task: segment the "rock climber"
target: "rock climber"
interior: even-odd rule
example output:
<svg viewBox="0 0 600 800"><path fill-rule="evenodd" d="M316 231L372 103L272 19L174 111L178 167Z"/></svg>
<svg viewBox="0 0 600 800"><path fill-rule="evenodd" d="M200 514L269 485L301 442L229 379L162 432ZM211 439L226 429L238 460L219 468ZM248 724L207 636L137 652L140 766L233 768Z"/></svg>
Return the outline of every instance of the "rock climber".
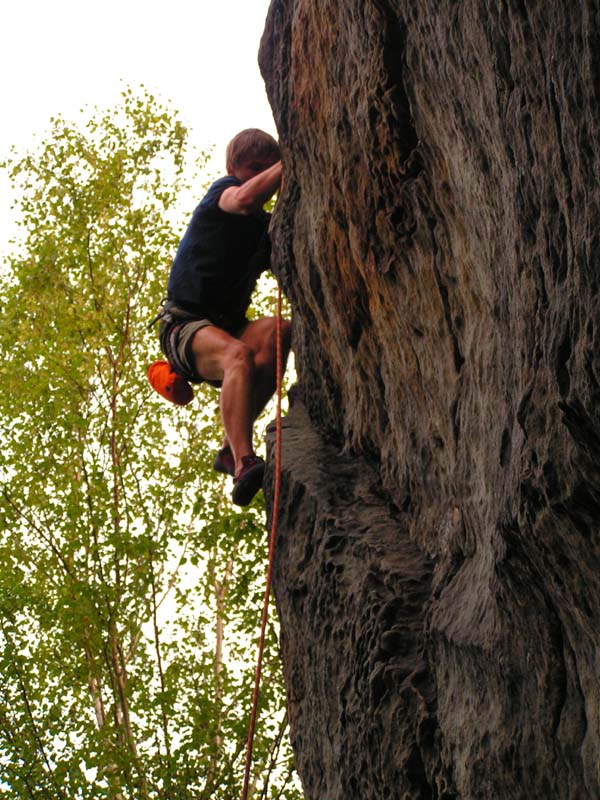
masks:
<svg viewBox="0 0 600 800"><path fill-rule="evenodd" d="M262 208L281 186L282 168L278 143L269 134L257 129L246 129L237 134L226 147L226 175L213 183L195 211L177 250L169 276L167 298L158 314L160 347L168 361L155 362L147 370L152 387L166 399L184 406L194 398L190 384L205 382L220 388L220 409L226 435L213 464L215 470L234 476L233 503L242 506L249 504L262 485L265 463L253 450L253 424L276 389L276 318L265 318L249 321L246 314L258 276L269 266L270 248L268 229L270 215ZM284 369L290 347L291 329L289 321L282 320L281 332L282 365Z"/></svg>

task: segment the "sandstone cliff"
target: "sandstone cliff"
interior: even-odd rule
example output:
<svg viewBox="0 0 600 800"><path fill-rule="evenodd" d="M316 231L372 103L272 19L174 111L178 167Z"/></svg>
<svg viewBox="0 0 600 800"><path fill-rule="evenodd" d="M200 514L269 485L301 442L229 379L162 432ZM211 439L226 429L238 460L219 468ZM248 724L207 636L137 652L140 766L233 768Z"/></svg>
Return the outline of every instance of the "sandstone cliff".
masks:
<svg viewBox="0 0 600 800"><path fill-rule="evenodd" d="M299 770L308 800L382 800L386 798L600 798L599 762L600 500L600 186L600 12L598 2L498 0L273 0L259 56L284 150L286 184L273 224L275 267L292 305L298 385L292 410L284 423L283 492L275 580L292 735Z"/></svg>

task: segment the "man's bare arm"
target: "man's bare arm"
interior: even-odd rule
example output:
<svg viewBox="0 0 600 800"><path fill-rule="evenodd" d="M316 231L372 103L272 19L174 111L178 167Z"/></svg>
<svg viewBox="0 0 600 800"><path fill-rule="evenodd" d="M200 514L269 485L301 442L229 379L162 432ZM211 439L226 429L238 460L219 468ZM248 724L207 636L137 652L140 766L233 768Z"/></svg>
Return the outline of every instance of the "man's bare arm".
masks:
<svg viewBox="0 0 600 800"><path fill-rule="evenodd" d="M282 166L280 161L267 169L248 179L240 187L230 187L224 190L219 199L218 206L227 213L249 215L261 209L266 202L270 199L280 186L282 175Z"/></svg>

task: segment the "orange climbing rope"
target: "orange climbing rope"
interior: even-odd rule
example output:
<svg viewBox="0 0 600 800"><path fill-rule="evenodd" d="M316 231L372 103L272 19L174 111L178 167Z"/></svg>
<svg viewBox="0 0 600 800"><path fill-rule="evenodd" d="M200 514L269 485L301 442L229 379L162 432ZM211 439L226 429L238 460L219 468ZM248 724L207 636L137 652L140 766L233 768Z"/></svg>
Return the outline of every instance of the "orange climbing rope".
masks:
<svg viewBox="0 0 600 800"><path fill-rule="evenodd" d="M275 472L273 504L265 594L263 604L256 670L251 712L246 749L246 756L244 780L242 792L242 800L247 800L248 795L253 743L256 723L262 664L271 585L272 571L274 557L279 505L281 462L281 403L282 369L281 327L282 307L282 299L281 290L279 286L277 300L276 333L277 344L276 355L277 370L276 375L277 396L276 415Z"/></svg>

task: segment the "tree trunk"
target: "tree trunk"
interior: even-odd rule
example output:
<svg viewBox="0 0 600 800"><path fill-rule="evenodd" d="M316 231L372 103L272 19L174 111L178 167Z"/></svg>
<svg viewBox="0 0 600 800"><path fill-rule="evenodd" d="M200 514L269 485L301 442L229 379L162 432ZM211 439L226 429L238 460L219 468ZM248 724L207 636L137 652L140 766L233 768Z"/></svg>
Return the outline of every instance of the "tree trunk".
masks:
<svg viewBox="0 0 600 800"><path fill-rule="evenodd" d="M600 10L597 2L495 0L273 0L261 48L261 62L284 153L285 186L273 222L274 265L292 305L298 385L284 428L281 518L274 578L293 744L307 800L382 800L386 798L599 798L600 486L600 214Z"/></svg>

